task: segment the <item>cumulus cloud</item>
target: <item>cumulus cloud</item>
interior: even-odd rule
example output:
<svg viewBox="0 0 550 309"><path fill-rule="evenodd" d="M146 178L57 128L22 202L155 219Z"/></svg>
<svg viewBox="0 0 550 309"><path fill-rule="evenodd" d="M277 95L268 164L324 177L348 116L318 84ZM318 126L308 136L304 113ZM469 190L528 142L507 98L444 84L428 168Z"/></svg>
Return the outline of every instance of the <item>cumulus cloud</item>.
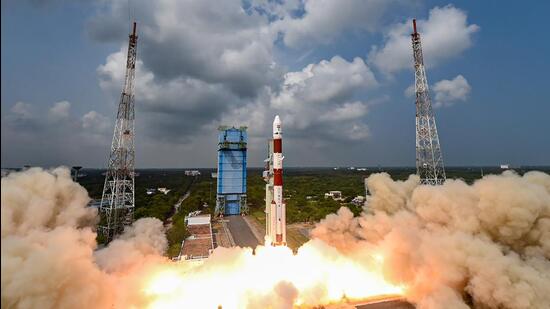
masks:
<svg viewBox="0 0 550 309"><path fill-rule="evenodd" d="M296 47L321 43L324 44L331 42L338 36L345 31L361 32L371 32L380 29L384 16L389 9L395 9L400 6L404 6L404 2L400 1L356 0L330 1L331 0L311 1L305 0L301 5L297 5L291 1L291 5L286 4L285 9L278 8L275 12L281 19L274 23L274 28L283 33L284 37L284 42L287 46ZM303 14L296 14L296 10L302 10ZM269 8L273 11L274 9L272 4Z"/></svg>
<svg viewBox="0 0 550 309"><path fill-rule="evenodd" d="M341 142L364 139L370 134L363 117L367 114L369 102L357 98L378 86L378 82L370 69L361 58L355 58L350 62L337 55L331 59L308 65L300 71L289 72L285 74L282 89L271 91L255 102L246 105L225 116L228 121L247 123L250 128L261 129L250 133L253 138L256 134L265 137L270 127L265 123L271 123L274 115L279 114L283 120L285 129L290 139L308 139L308 147L312 146L311 135L317 136L318 147L327 146L323 144L336 140Z"/></svg>
<svg viewBox="0 0 550 309"><path fill-rule="evenodd" d="M457 75L454 79L450 80L442 80L434 84L432 88L434 92L435 96L435 107L439 107L450 106L454 104L458 101L466 101L471 91L471 87L466 79L461 75Z"/></svg>
<svg viewBox="0 0 550 309"><path fill-rule="evenodd" d="M10 109L12 113L18 117L22 118L24 119L33 117L32 112L32 105L21 101L18 101L13 105L11 109Z"/></svg>
<svg viewBox="0 0 550 309"><path fill-rule="evenodd" d="M95 111L90 111L82 116L82 128L87 129L97 132L101 133L108 132L111 126L110 123L109 118Z"/></svg>
<svg viewBox="0 0 550 309"><path fill-rule="evenodd" d="M145 113L146 117L142 117L148 130L144 132L150 138L167 142L190 142L190 137L195 136L214 122L219 121L221 116L230 109L243 104L244 100L222 84L216 83L212 84L192 77L183 77L167 80L157 78L154 73L146 68L142 60L138 60L136 66L136 108L137 113ZM103 90L112 95L113 101L118 103L117 98L123 83L126 51L122 48L119 52L109 55L105 64L99 66L97 70L100 81L100 86Z"/></svg>
<svg viewBox="0 0 550 309"><path fill-rule="evenodd" d="M55 102L51 108L49 110L49 115L53 120L57 120L67 118L69 117L70 107L71 107L71 103L67 101L58 101L60 102Z"/></svg>
<svg viewBox="0 0 550 309"><path fill-rule="evenodd" d="M354 99L358 92L375 88L378 84L370 69L361 58L356 58L349 62L338 56L336 56L329 60L323 60L316 64L311 64L300 71L286 73L283 86L280 92L272 95L271 101L272 107L283 112L286 125L291 128L303 129L325 125L331 130L335 129L331 122L339 122L345 127L343 122L357 120L366 114L367 110L366 103ZM347 137L359 138L365 134L348 134ZM359 122L351 125L356 126L355 130L364 129ZM346 139L346 135L342 136L339 130L334 133Z"/></svg>
<svg viewBox="0 0 550 309"><path fill-rule="evenodd" d="M467 80L461 75L457 75L454 79L448 80L445 79L435 83L431 88L431 90L434 100L433 106L437 108L440 107L446 107L451 106L460 101L466 101L471 91L471 87ZM405 89L404 94L407 97L411 98L415 96L415 85L411 85Z"/></svg>
<svg viewBox="0 0 550 309"><path fill-rule="evenodd" d="M95 111L91 111L83 115L71 115L70 110L71 104L67 101L61 101L45 108L36 104L24 103L15 103L10 112L2 114L2 145L6 145L2 152L2 161L15 167L28 164L35 165L45 165L56 164L61 161L70 164L80 164L82 153L78 152L85 149L92 159L93 164L103 163L110 139L112 123L108 118ZM41 156L35 156L38 150Z"/></svg>
<svg viewBox="0 0 550 309"><path fill-rule="evenodd" d="M479 26L468 23L466 12L451 5L443 7L436 7L431 10L427 20L417 20L418 30L421 36L425 64L428 68L460 54L473 45L472 39L473 34L479 30ZM412 61L411 40L410 35L412 31L412 20L408 19L405 23L394 24L385 35L385 42L383 46L374 46L370 52L368 58L370 63L386 74L390 74L406 68L413 68Z"/></svg>
<svg viewBox="0 0 550 309"><path fill-rule="evenodd" d="M414 97L415 95L415 86L414 84L409 86L404 90L404 94L405 96L411 98L409 97Z"/></svg>
<svg viewBox="0 0 550 309"><path fill-rule="evenodd" d="M362 59L358 57L349 62L338 56L336 56L329 60L323 60L316 64L310 64L301 71L286 73L282 91L272 100L275 107L286 109L293 108L301 102L307 102L310 104L323 104L341 100L351 97L354 91L362 88L367 89L371 89L377 86L377 82L372 72Z"/></svg>
<svg viewBox="0 0 550 309"><path fill-rule="evenodd" d="M241 1L233 0L220 3L216 1L172 1L139 1L131 4L140 18L138 22L138 59L136 73L136 111L141 114L148 140L169 143L197 143L209 129L218 127L223 116L233 110L256 101L266 90L276 86L282 77L282 70L274 59L273 51L276 34L270 29L268 17L255 11L246 11ZM104 64L97 68L101 88L112 95L113 101L117 101L123 81L126 53L126 35L116 35L118 29L127 29L118 22L127 16L126 2L114 1L106 4L88 23L90 33L95 39L124 42L122 48L108 56Z"/></svg>
<svg viewBox="0 0 550 309"><path fill-rule="evenodd" d="M269 32L267 17L254 12L247 13L242 7L241 1L232 0L220 3L216 1L139 1L132 4L140 18L138 25L138 35L139 57L154 76L167 81L174 79L191 77L211 84L222 83L240 96L249 97L254 95L263 85L270 84L275 76L275 65L272 54L274 35ZM108 20L124 20L123 16L127 16L127 7L119 2L114 2L90 21L89 30L96 39L109 40L112 28L127 29Z"/></svg>

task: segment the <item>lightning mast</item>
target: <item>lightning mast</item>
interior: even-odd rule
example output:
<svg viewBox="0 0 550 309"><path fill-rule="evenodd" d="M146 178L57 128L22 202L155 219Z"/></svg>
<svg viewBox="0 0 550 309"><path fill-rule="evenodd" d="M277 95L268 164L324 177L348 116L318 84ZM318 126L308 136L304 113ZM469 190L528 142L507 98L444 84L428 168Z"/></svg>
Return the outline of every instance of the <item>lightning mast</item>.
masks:
<svg viewBox="0 0 550 309"><path fill-rule="evenodd" d="M107 242L111 241L115 236L123 231L124 226L132 223L135 204L134 193L134 179L135 175L134 170L135 155L134 142L134 121L135 117L134 106L134 87L137 41L136 28L136 24L134 21L132 33L129 36L129 42L125 78L122 93L120 98L108 164L108 169L106 173L100 209L101 220L99 230Z"/></svg>
<svg viewBox="0 0 550 309"><path fill-rule="evenodd" d="M413 29L414 31L411 35L414 60L415 76L416 108L416 164L417 174L421 177L421 184L441 185L446 179L441 149L438 136L434 113L432 107L423 59L422 49L420 35L417 31L416 24L416 20L413 19Z"/></svg>

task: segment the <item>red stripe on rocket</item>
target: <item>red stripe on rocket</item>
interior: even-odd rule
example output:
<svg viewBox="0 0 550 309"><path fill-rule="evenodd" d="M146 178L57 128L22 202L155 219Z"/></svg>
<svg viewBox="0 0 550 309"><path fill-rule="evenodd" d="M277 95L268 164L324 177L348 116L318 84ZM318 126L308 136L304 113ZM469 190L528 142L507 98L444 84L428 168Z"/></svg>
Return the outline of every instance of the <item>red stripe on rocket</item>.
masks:
<svg viewBox="0 0 550 309"><path fill-rule="evenodd" d="M283 159L282 150L282 123L278 115L274 118L273 127L273 171L274 175L273 184L273 200L272 205L274 202L276 211L271 215L275 228L275 239L272 240L274 245L286 245L286 207L283 201L283 183L282 174L283 168L282 163Z"/></svg>

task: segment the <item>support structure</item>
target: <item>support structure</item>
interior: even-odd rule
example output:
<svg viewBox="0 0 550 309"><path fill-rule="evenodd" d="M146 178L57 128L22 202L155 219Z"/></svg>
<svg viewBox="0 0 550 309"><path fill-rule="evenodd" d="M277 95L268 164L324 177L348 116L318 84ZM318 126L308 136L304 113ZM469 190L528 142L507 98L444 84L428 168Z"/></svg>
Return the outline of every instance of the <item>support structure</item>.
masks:
<svg viewBox="0 0 550 309"><path fill-rule="evenodd" d="M267 145L267 151L268 157L264 161L265 165L265 169L263 172L263 178L266 183L265 188L265 206L266 224L265 235L268 236L268 242L265 243L265 245L270 245L270 242L273 236L273 229L274 229L271 217L272 213L271 209L271 205L273 200L273 187L274 181L273 172L273 139L269 138Z"/></svg>
<svg viewBox="0 0 550 309"><path fill-rule="evenodd" d="M100 208L101 219L99 228L99 232L107 242L111 241L115 236L123 231L125 225L130 225L133 221L133 217L135 205L134 180L135 174L134 169L135 159L134 136L135 138L134 125L135 116L134 105L134 87L137 43L136 24L134 21L132 32L129 36L129 41L125 79L117 113L111 148L105 180Z"/></svg>
<svg viewBox="0 0 550 309"><path fill-rule="evenodd" d="M217 196L216 201L215 216L246 214L248 213L246 181L247 177L247 127L242 127L238 128L232 127L220 126L218 137L218 161L217 184Z"/></svg>
<svg viewBox="0 0 550 309"><path fill-rule="evenodd" d="M412 46L413 50L415 74L416 112L416 163L417 173L420 177L422 184L439 185L443 183L446 178L441 149L438 136L434 113L432 107L423 59L422 49L420 35L417 31L416 24L416 20L413 20Z"/></svg>

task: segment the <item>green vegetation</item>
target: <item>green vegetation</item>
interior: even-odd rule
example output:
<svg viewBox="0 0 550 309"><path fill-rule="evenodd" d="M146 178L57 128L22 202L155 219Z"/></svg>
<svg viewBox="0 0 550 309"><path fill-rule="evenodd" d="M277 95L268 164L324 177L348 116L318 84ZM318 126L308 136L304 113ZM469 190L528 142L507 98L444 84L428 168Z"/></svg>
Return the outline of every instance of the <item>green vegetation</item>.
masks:
<svg viewBox="0 0 550 309"><path fill-rule="evenodd" d="M172 257L177 256L181 250L181 244L183 240L189 236L189 234L185 226L185 221L184 223L185 216L183 212L179 212L174 215L172 224L171 228L167 230L166 234L168 242L167 256Z"/></svg>
<svg viewBox="0 0 550 309"><path fill-rule="evenodd" d="M164 222L172 215L173 206L178 200L190 187L195 177L185 176L184 170L141 170L135 180L135 202L136 206L134 215L135 219L146 217L154 217ZM100 199L102 194L104 178L103 170L84 170L87 176L79 179L79 183L87 189L91 198L96 199ZM166 194L159 192L149 195L145 194L148 188L158 188L163 186L171 191Z"/></svg>
<svg viewBox="0 0 550 309"><path fill-rule="evenodd" d="M171 257L178 255L181 249L181 243L189 234L186 229L185 224L185 218L189 213L200 209L202 213L213 214L215 206L215 179L211 180L208 172L208 176L199 176L191 188L188 196L182 203L177 213L172 218L172 225L167 232L167 237L169 245L167 252L167 255Z"/></svg>
<svg viewBox="0 0 550 309"><path fill-rule="evenodd" d="M174 206L178 201L191 187L196 177L186 176L183 170L141 170L136 178L135 189L135 198L136 206L134 214L135 219L147 217L154 217L166 223L166 222L173 214ZM86 176L79 179L79 183L87 189L91 198L96 199L100 199L102 194L104 178L103 170L84 170ZM184 224L184 215L178 220L174 220L173 228L166 233L171 246L172 243L180 243L187 235ZM166 194L157 191L155 194L147 195L147 188L158 188L163 186L171 191ZM98 242L103 244L104 240L98 234Z"/></svg>
<svg viewBox="0 0 550 309"><path fill-rule="evenodd" d="M350 201L356 196L365 194L364 182L362 173L350 171L335 171L327 169L317 170L309 170L289 169L284 176L284 190L286 206L286 217L289 224L301 222L316 222L330 214L336 212L340 207L345 206L349 208L356 214L360 213L362 207L351 204ZM248 176L248 199L251 209L251 214L261 222L266 221L263 217L263 213L265 206L265 183L258 169L257 171L251 170ZM342 195L348 198L341 202L329 198L325 199L324 194L332 190L342 191Z"/></svg>
<svg viewBox="0 0 550 309"><path fill-rule="evenodd" d="M204 213L214 214L216 194L216 180L210 177L211 169L201 170L202 175L195 177L185 176L184 170L160 170L150 169L138 171L140 175L136 179L136 201L135 218L155 217L171 225L167 232L167 236L169 243L168 256L176 256L181 248L181 243L189 234L185 227L185 216L192 211L200 210ZM372 173L385 172L389 173L393 179L402 180L415 173L414 168L376 168L363 171L342 169L336 170L329 168L307 169L287 168L284 177L284 191L287 208L287 223L316 222L345 205L357 216L361 211L361 207L349 203L357 195L365 195L364 179ZM247 189L248 202L250 207L250 215L257 219L261 224L265 226L265 183L261 175L263 169L253 168L248 170ZM87 175L78 180L88 191L91 198L97 199L101 198L104 179L103 170L82 170ZM448 178L462 179L469 183L481 177L481 168L446 168ZM324 198L324 194L332 190L341 191L345 201L336 201ZM158 193L151 195L146 194L147 188L157 188L165 187L171 190L168 194ZM177 213L173 214L174 206L189 190L189 195L182 203ZM483 168L484 174L500 174L502 170L494 168ZM303 242L300 234L296 232L296 244ZM529 168L515 170L520 174L527 172ZM549 169L537 168L548 173Z"/></svg>

